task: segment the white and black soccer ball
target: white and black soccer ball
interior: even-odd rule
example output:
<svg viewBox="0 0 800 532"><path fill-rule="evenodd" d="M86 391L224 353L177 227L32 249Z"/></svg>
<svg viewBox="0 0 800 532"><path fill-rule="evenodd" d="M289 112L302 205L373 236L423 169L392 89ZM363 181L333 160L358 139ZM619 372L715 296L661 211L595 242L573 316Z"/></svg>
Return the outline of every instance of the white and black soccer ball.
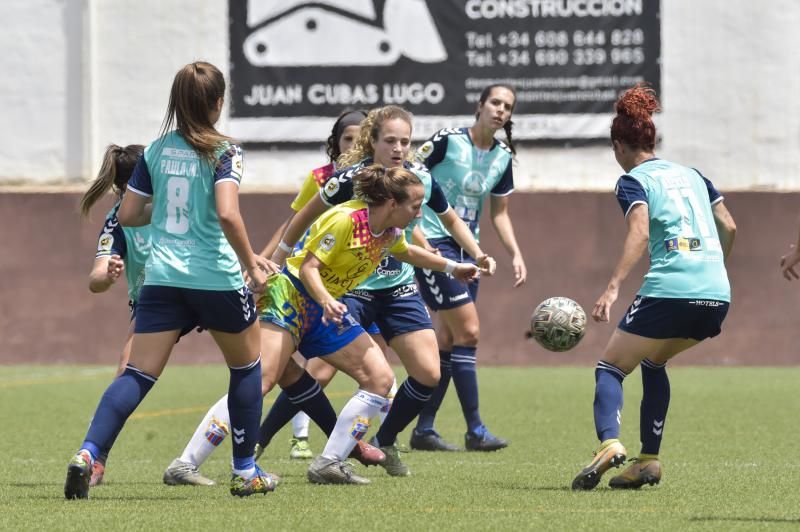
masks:
<svg viewBox="0 0 800 532"><path fill-rule="evenodd" d="M562 352L574 348L584 336L586 324L586 314L580 305L571 299L564 297L551 297L539 304L532 315L530 335L545 349L556 352Z"/></svg>

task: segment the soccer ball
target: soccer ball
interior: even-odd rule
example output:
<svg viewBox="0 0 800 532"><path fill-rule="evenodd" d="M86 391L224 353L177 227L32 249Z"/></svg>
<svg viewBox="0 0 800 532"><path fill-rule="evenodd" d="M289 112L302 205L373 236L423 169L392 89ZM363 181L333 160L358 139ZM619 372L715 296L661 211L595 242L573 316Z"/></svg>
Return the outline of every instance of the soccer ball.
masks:
<svg viewBox="0 0 800 532"><path fill-rule="evenodd" d="M530 336L534 338L542 347L551 351L560 352L569 350L576 346L584 336L586 321L586 314L580 305L571 299L564 297L551 297L538 305L532 315Z"/></svg>

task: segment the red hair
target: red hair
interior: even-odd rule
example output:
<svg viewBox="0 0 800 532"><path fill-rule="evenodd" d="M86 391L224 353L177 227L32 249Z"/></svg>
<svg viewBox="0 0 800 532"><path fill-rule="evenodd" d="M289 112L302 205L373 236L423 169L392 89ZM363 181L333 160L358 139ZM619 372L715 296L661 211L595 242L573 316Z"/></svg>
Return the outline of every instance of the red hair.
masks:
<svg viewBox="0 0 800 532"><path fill-rule="evenodd" d="M615 110L617 114L613 120L611 127L611 139L622 142L632 147L652 151L655 146L656 128L651 116L654 112L660 110L660 106L653 89L645 83L638 84L624 92L615 104Z"/></svg>

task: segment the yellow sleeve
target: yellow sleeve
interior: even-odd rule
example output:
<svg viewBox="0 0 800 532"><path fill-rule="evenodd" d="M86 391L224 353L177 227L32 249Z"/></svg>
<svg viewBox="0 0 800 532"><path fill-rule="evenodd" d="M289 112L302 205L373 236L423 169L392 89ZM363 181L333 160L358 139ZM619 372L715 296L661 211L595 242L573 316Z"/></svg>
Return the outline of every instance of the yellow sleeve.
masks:
<svg viewBox="0 0 800 532"><path fill-rule="evenodd" d="M309 235L304 244L304 249L312 253L323 263L330 266L338 253L347 248L353 229L353 222L348 212L336 209L332 209L325 213L313 224Z"/></svg>
<svg viewBox="0 0 800 532"><path fill-rule="evenodd" d="M301 187L301 188L296 197L291 204L291 208L296 212L298 212L313 198L316 193L317 195L319 190L313 170L306 178Z"/></svg>

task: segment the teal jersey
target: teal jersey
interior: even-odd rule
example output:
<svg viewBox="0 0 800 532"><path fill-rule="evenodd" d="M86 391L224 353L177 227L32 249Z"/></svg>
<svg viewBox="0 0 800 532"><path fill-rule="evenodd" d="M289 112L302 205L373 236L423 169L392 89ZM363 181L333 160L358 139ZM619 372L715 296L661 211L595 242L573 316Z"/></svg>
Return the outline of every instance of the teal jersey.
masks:
<svg viewBox="0 0 800 532"><path fill-rule="evenodd" d="M118 201L106 216L104 225L99 236L96 258L114 255L120 256L124 262L129 300L135 304L138 300L139 292L144 282L145 274L145 265L150 253L151 238L150 233L150 226L134 227L123 227L118 223L117 214L120 205Z"/></svg>
<svg viewBox="0 0 800 532"><path fill-rule="evenodd" d="M453 129L447 128L439 131L424 143L416 152L415 156L418 162L424 164L441 187L449 204L453 206L456 213L472 230L476 240L480 239L479 221L485 198L490 194L500 196L509 195L513 190L512 152L504 143L496 139L489 151L476 148L471 139L468 128ZM421 228L426 238L441 238L450 236L441 221L431 209L423 208L423 216Z"/></svg>
<svg viewBox="0 0 800 532"><path fill-rule="evenodd" d="M618 181L616 194L626 214L635 203L647 203L649 212L649 241L650 267L638 294L649 297L678 298L699 298L730 302L730 286L724 262L724 257L712 211L712 204L723 200L710 181L696 170L660 159L652 159L637 166Z"/></svg>
<svg viewBox="0 0 800 532"><path fill-rule="evenodd" d="M383 258L373 274L357 287L361 290L382 290L414 283L414 268L390 255ZM372 159L368 158L352 166L336 172L320 190L321 199L328 205L337 205L353 199L353 189L352 178L360 169L373 164ZM449 206L441 189L424 166L414 163L407 163L403 165L419 178L425 189L423 205L432 212L442 214L448 210ZM413 229L419 222L415 218L405 231L406 240L410 243Z"/></svg>
<svg viewBox="0 0 800 532"><path fill-rule="evenodd" d="M145 285L158 285L197 289L223 291L241 289L244 283L237 257L221 229L215 203L215 185L228 181L239 184L242 174L242 151L238 146L226 144L217 151L216 166L201 158L177 131L172 131L149 145L136 167L128 185L128 191L153 197L151 252L145 270Z"/></svg>

